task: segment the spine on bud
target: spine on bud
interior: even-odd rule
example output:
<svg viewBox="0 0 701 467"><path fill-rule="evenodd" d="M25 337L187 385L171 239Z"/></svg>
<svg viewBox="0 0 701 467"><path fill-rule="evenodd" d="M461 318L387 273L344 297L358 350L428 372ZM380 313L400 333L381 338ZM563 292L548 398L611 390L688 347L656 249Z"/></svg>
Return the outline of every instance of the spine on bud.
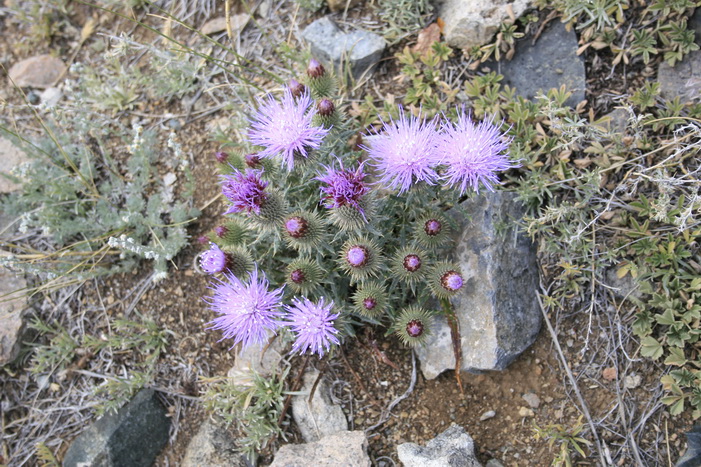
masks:
<svg viewBox="0 0 701 467"><path fill-rule="evenodd" d="M335 80L331 74L326 71L322 64L315 59L311 59L306 71L307 77L306 83L310 90L311 94L314 99L320 99L332 97L336 90Z"/></svg>

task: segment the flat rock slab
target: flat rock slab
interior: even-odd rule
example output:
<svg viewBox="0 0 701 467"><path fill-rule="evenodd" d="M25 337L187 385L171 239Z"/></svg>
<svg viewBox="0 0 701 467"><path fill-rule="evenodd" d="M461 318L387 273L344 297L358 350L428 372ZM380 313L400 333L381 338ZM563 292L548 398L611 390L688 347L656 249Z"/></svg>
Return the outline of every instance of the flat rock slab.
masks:
<svg viewBox="0 0 701 467"><path fill-rule="evenodd" d="M414 443L405 443L398 446L397 451L399 459L405 467L482 467L481 463L475 458L473 438L459 425L453 424L452 426L422 447Z"/></svg>
<svg viewBox="0 0 701 467"><path fill-rule="evenodd" d="M63 467L148 467L152 466L158 454L167 443L169 436L170 420L167 416L165 409L152 389L143 389L125 406L116 413L106 415L91 425L72 442L66 453L63 463Z"/></svg>
<svg viewBox="0 0 701 467"><path fill-rule="evenodd" d="M690 102L701 98L701 50L696 50L686 55L682 61L676 63L674 67L670 66L667 62L663 62L659 65L658 74L658 81L660 84L660 95L664 98L669 100L679 97L682 102Z"/></svg>
<svg viewBox="0 0 701 467"><path fill-rule="evenodd" d="M460 226L454 256L464 275L465 286L452 300L459 323L462 349L462 371L502 370L534 342L540 329L542 317L537 298L539 282L535 247L527 236L517 229L516 222L525 214L525 207L515 199L515 194L502 191L478 196L463 203L464 210L470 217L469 221L455 211L456 220ZM456 369L450 330L445 318L435 320L425 345L416 349L424 377L432 380L445 370Z"/></svg>
<svg viewBox="0 0 701 467"><path fill-rule="evenodd" d="M304 444L290 444L281 446L276 454L273 462L269 467L336 467L340 466L347 467L371 467L371 462L367 452L367 440L363 431L346 431L327 436L316 442Z"/></svg>
<svg viewBox="0 0 701 467"><path fill-rule="evenodd" d="M16 86L23 87L48 88L54 85L67 69L64 63L58 58L48 55L38 55L21 61L13 65L9 71L9 75Z"/></svg>
<svg viewBox="0 0 701 467"><path fill-rule="evenodd" d="M445 0L440 8L439 16L444 22L443 31L447 43L451 46L466 49L484 44L490 41L499 29L501 24L510 18L508 11L510 7L517 19L531 6L530 0Z"/></svg>
<svg viewBox="0 0 701 467"><path fill-rule="evenodd" d="M335 70L339 70L344 61L349 61L354 78L358 79L365 73L371 73L381 58L387 44L382 36L358 29L348 33L341 31L335 23L326 16L315 21L305 28L301 36L310 44L312 53L315 58L326 65L331 65Z"/></svg>
<svg viewBox="0 0 701 467"><path fill-rule="evenodd" d="M16 190L20 188L17 178L11 174L12 170L24 163L30 160L23 151L18 148L7 139L0 137L0 193L8 193Z"/></svg>
<svg viewBox="0 0 701 467"><path fill-rule="evenodd" d="M567 105L574 107L585 99L586 75L583 57L575 55L578 48L578 41L574 31L566 31L564 23L554 22L538 39L533 46L530 38L518 42L514 58L510 61L502 61L488 65L491 68L504 76L502 83L514 87L517 93L527 99L532 99L540 92L546 92L553 88L559 88L564 84L572 94L566 102Z"/></svg>
<svg viewBox="0 0 701 467"><path fill-rule="evenodd" d="M233 384L246 384L254 372L267 377L278 371L281 359L284 353L284 345L281 337L274 337L270 332L269 335L271 340L267 345L255 344L251 345L242 350L236 355L235 364L228 372L227 376L233 379Z"/></svg>
<svg viewBox="0 0 701 467"><path fill-rule="evenodd" d="M28 306L27 299L25 294L27 285L24 279L5 269L0 267L0 366L4 365L13 361L18 355L21 345L21 339L25 328L24 313Z"/></svg>
<svg viewBox="0 0 701 467"><path fill-rule="evenodd" d="M297 395L292 398L292 411L294 419L303 437L306 442L317 441L327 435L348 430L348 423L341 407L332 403L329 386L323 378L319 382L316 387L311 402L308 400L314 385L319 375L316 371L305 373L303 386L300 391L302 395Z"/></svg>
<svg viewBox="0 0 701 467"><path fill-rule="evenodd" d="M217 466L238 467L247 467L248 465L245 460L236 450L237 449L236 442L222 422L217 422L208 419L203 423L195 436L190 441L180 467L213 467Z"/></svg>
<svg viewBox="0 0 701 467"><path fill-rule="evenodd" d="M205 35L213 34L222 32L226 30L226 17L220 17L207 21L202 27L200 32ZM235 35L242 31L250 19L250 15L243 13L230 16L230 24L232 32Z"/></svg>

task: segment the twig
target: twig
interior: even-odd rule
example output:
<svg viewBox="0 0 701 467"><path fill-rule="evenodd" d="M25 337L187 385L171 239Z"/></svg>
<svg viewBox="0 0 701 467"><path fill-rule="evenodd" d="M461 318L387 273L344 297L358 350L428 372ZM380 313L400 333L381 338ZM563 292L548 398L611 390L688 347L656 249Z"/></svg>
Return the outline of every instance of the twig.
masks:
<svg viewBox="0 0 701 467"><path fill-rule="evenodd" d="M602 466L609 465L604 456L602 445L595 426L586 404L582 396L577 383L569 367L562 350L556 333L551 324L544 307L539 293L537 297L543 318L545 322L559 356L562 365L573 388L583 412L587 420L596 444L598 453Z"/></svg>
<svg viewBox="0 0 701 467"><path fill-rule="evenodd" d="M390 413L397 404L409 396L413 392L417 378L416 365L416 360L414 352L412 350L412 370L411 381L409 386L405 393L400 396L391 402L385 410L383 410L380 420L374 425L364 430L366 434L367 433L377 428L386 422L389 418Z"/></svg>
<svg viewBox="0 0 701 467"><path fill-rule="evenodd" d="M446 315L447 321L451 331L451 338L455 360L455 374L456 382L460 390L460 394L464 396L464 391L461 379L462 355L462 348L459 327L459 323L453 307L449 299L442 299L441 303L443 310Z"/></svg>

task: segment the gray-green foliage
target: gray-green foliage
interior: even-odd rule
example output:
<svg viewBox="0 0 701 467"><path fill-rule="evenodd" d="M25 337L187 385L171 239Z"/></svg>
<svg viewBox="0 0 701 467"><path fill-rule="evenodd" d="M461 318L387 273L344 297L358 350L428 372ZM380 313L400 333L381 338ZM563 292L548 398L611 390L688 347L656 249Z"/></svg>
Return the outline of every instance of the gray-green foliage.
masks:
<svg viewBox="0 0 701 467"><path fill-rule="evenodd" d="M430 16L433 11L433 5L427 0L379 0L377 7L381 18L386 24L383 34L389 41L396 41L406 34L420 29L425 25L426 19Z"/></svg>
<svg viewBox="0 0 701 467"><path fill-rule="evenodd" d="M154 81L150 80L135 66L127 73L124 63L142 49L133 50L133 43L125 40L118 44L127 48L108 55L104 65L99 67L80 65L78 81L72 87L74 92L60 108L31 110L43 129L38 136L31 137L18 133L9 121L0 125L0 133L10 138L30 156L31 162L20 167L15 174L23 180L22 189L2 200L3 212L18 219L18 231L32 235L42 248L31 247L25 243L12 245L15 255L3 261L28 272L46 274L42 277L55 286L103 274L131 270L141 258L153 261L156 278L164 277L168 263L187 242L186 224L199 214L192 204L192 187L181 192L175 190L176 179L191 185L192 179L187 156L183 152L175 132L166 133L143 128L138 122L127 128L119 119L104 115L105 110L119 111L131 107L137 99L179 96L192 89L196 70L178 55L170 52L155 52L151 47L144 51L155 55L151 67L166 67L167 63L180 63ZM158 173L158 164L168 173Z"/></svg>

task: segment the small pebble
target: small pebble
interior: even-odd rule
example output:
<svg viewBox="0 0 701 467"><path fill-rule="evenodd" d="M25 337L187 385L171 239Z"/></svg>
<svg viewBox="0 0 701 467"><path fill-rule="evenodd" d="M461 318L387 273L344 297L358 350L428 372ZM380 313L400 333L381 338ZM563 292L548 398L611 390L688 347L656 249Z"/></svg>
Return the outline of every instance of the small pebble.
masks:
<svg viewBox="0 0 701 467"><path fill-rule="evenodd" d="M533 393L527 393L522 396L522 397L528 404L532 409L536 409L539 408L540 404L540 399L537 394Z"/></svg>
<svg viewBox="0 0 701 467"><path fill-rule="evenodd" d="M489 410L491 411L484 412L481 416L479 420L482 421L488 420L489 419L495 417L496 413L494 410Z"/></svg>
<svg viewBox="0 0 701 467"><path fill-rule="evenodd" d="M532 417L536 414L529 408L525 407L521 407L519 410L519 416L524 417Z"/></svg>

